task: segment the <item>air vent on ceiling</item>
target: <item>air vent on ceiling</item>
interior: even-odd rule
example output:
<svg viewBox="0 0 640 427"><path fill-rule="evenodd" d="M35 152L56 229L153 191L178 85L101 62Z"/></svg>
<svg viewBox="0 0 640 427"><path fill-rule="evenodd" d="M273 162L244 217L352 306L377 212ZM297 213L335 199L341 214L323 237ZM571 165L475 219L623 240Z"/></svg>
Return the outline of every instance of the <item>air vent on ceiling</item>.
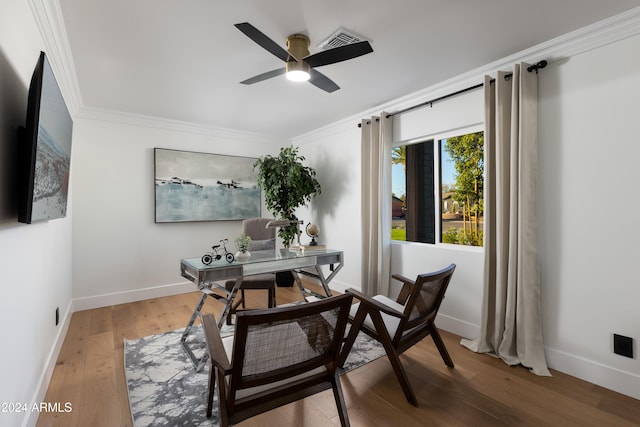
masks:
<svg viewBox="0 0 640 427"><path fill-rule="evenodd" d="M365 40L366 39L361 36L343 28L339 28L339 29L326 39L317 45L319 49L329 49L342 46L353 43Z"/></svg>

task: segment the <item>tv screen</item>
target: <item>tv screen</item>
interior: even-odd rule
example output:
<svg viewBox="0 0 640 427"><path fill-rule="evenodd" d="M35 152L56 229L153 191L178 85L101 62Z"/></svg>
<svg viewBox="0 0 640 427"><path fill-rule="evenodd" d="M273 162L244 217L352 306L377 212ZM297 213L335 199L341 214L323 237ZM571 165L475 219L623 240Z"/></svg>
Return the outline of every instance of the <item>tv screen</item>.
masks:
<svg viewBox="0 0 640 427"><path fill-rule="evenodd" d="M29 223L65 217L67 208L73 122L60 90L45 54L41 51L30 85L28 99L26 126L18 130L19 142L19 180L20 184L18 218L18 222Z"/></svg>

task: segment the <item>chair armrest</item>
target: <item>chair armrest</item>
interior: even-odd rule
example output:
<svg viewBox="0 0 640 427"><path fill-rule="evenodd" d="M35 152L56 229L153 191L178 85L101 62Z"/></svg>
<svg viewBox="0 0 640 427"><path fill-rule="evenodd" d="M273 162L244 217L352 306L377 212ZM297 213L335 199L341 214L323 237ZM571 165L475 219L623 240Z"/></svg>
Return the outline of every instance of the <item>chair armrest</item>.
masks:
<svg viewBox="0 0 640 427"><path fill-rule="evenodd" d="M399 281L406 283L413 284L415 283L415 281L403 276L399 274L392 274L392 278Z"/></svg>
<svg viewBox="0 0 640 427"><path fill-rule="evenodd" d="M209 354L213 364L226 373L231 370L231 365L226 354L217 324L213 315L211 314L204 314L201 319Z"/></svg>
<svg viewBox="0 0 640 427"><path fill-rule="evenodd" d="M357 290L352 288L348 288L345 292L352 293L363 304L368 307L382 312L389 315L400 318L404 316L404 313L398 311L368 296Z"/></svg>
<svg viewBox="0 0 640 427"><path fill-rule="evenodd" d="M398 274L393 274L392 277L394 279L403 282L403 285L399 294L396 300L396 302L404 305L408 298L414 285L415 285L415 281L414 281L403 276Z"/></svg>

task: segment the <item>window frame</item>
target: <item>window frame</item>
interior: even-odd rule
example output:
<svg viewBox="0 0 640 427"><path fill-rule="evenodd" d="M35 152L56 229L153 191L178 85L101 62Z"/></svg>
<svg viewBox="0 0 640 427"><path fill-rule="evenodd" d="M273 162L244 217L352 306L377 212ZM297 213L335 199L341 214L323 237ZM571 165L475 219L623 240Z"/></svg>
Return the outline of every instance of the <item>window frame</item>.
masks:
<svg viewBox="0 0 640 427"><path fill-rule="evenodd" d="M407 141L399 141L392 144L392 149L397 147L416 144L433 141L434 175L434 194L433 192L435 215L435 243L430 243L411 241L395 240L391 239L391 244L426 245L450 249L475 252L484 251L484 246L471 246L442 242L442 210L441 206L442 200L441 164L441 140L454 137L477 132L482 132L486 133L483 123L477 123L444 131L436 132L432 134L414 138ZM388 221L393 221L390 217Z"/></svg>

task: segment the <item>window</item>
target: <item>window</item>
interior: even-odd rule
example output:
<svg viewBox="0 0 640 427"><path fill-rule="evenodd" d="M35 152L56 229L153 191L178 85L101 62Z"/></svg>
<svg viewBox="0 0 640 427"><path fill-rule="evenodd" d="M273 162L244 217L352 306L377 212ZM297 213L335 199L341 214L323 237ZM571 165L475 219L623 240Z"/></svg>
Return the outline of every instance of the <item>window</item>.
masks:
<svg viewBox="0 0 640 427"><path fill-rule="evenodd" d="M484 142L483 131L431 139L393 148L392 155L392 239L396 240L429 243L443 243L476 246L483 246L483 235L482 231L484 207L483 200L484 174Z"/></svg>

